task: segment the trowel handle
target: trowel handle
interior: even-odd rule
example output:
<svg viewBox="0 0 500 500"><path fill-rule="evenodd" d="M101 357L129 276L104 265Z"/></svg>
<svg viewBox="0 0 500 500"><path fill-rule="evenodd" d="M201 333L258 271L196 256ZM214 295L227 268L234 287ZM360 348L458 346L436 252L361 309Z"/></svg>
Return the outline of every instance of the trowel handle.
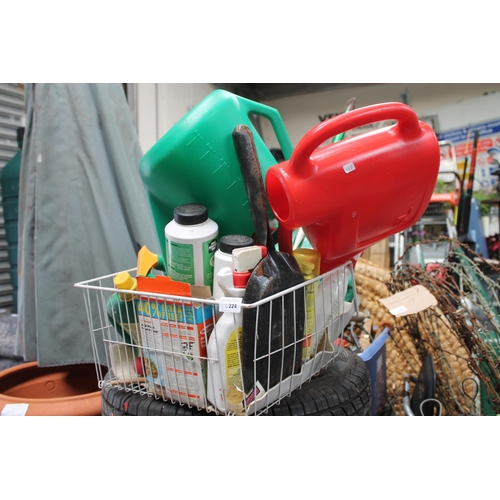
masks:
<svg viewBox="0 0 500 500"><path fill-rule="evenodd" d="M292 144L279 112L274 108L240 97L239 100L245 107L248 114L253 113L267 118L271 124L275 133L282 151L285 160L288 160L292 154L293 148Z"/></svg>
<svg viewBox="0 0 500 500"><path fill-rule="evenodd" d="M401 103L392 102L368 106L339 115L321 123L306 133L297 145L290 160L290 168L295 169L297 174L305 175L304 169L314 151L324 142L333 137L350 130L373 123L390 120L396 120L399 124L401 136L409 140L416 138L422 134L418 117L411 107Z"/></svg>
<svg viewBox="0 0 500 500"><path fill-rule="evenodd" d="M240 103L244 105L248 114L253 113L268 119L272 126L276 136L285 160L289 160L293 150L292 144L280 114L276 109L251 100L239 97ZM280 225L278 228L278 238L279 248L291 253L292 249L291 242L292 236L292 232ZM269 231L269 239L271 235Z"/></svg>
<svg viewBox="0 0 500 500"><path fill-rule="evenodd" d="M251 214L254 226L257 244L267 247L272 242L269 226L267 207L267 200L265 197L265 189L253 135L249 127L245 125L238 125L233 129L232 136L242 176L248 199Z"/></svg>

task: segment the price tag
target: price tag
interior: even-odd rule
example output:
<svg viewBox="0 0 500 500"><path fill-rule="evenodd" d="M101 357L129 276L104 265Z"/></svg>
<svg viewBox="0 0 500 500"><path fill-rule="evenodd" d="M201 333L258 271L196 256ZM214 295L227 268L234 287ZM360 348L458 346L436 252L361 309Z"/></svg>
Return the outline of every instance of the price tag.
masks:
<svg viewBox="0 0 500 500"><path fill-rule="evenodd" d="M347 174L355 170L356 168L353 162L349 162L349 163L343 166L343 168L346 174Z"/></svg>
<svg viewBox="0 0 500 500"><path fill-rule="evenodd" d="M28 404L6 404L3 409L0 413L0 416L25 416L29 406Z"/></svg>
<svg viewBox="0 0 500 500"><path fill-rule="evenodd" d="M224 312L228 312L237 313L241 312L241 306L243 298L238 297L221 297L219 300L219 311Z"/></svg>
<svg viewBox="0 0 500 500"><path fill-rule="evenodd" d="M407 309L404 305L401 305L397 307L392 309L389 311L392 315L396 316L400 314L404 313L408 310Z"/></svg>

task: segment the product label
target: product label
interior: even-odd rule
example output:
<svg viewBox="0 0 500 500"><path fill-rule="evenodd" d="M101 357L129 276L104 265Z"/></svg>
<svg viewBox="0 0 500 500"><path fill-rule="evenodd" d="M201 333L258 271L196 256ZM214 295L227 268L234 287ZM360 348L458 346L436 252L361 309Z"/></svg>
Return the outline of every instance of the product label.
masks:
<svg viewBox="0 0 500 500"><path fill-rule="evenodd" d="M215 253L217 249L217 237L211 240L203 243L203 271L204 285L209 286L212 288L214 279L214 267Z"/></svg>
<svg viewBox="0 0 500 500"><path fill-rule="evenodd" d="M242 331L242 327L239 327L232 331L226 345L226 350L225 354L226 358L226 387L235 386L239 388L242 388L241 365L240 363L241 359Z"/></svg>
<svg viewBox="0 0 500 500"><path fill-rule="evenodd" d="M206 364L206 348L207 340L213 328L212 307L203 305L196 307L189 301L175 301L151 300L145 297L141 297L137 309L144 348L143 353L147 379L151 382L165 394L174 400L203 407L206 405L205 397L207 369Z"/></svg>
<svg viewBox="0 0 500 500"><path fill-rule="evenodd" d="M311 359L313 347L312 343L315 325L315 294L316 296L315 287L317 290L317 282L306 286L305 289L306 317L306 322L304 336L302 358L304 360Z"/></svg>
<svg viewBox="0 0 500 500"><path fill-rule="evenodd" d="M245 401L245 405L247 406L255 402L259 395L260 395L265 392L263 387L258 380L250 393L246 396Z"/></svg>
<svg viewBox="0 0 500 500"><path fill-rule="evenodd" d="M112 296L107 304L108 310L108 317L113 327L117 327L119 333L121 334L119 327L127 334L131 337L132 342L137 345L141 345L142 342L140 334L140 330L136 313L136 307L137 301L133 300L126 302L122 302L121 300L113 302L114 297Z"/></svg>
<svg viewBox="0 0 500 500"><path fill-rule="evenodd" d="M193 245L174 242L166 239L166 259L167 275L176 281L186 282L190 284L195 284L195 274Z"/></svg>
<svg viewBox="0 0 500 500"><path fill-rule="evenodd" d="M135 344L139 346L142 344L142 339L140 333L140 328L138 324L134 323L122 323L122 327L124 331L125 331L130 335L133 342Z"/></svg>

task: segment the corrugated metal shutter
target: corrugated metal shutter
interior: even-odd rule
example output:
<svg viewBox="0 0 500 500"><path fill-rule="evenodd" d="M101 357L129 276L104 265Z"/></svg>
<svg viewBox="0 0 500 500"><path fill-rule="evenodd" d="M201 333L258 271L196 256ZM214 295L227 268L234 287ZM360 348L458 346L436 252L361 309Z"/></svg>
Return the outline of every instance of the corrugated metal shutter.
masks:
<svg viewBox="0 0 500 500"><path fill-rule="evenodd" d="M17 135L17 129L24 125L24 85L13 83L0 83L0 172L18 150ZM4 218L0 192L0 308L8 307L13 305L12 289L10 278L6 236Z"/></svg>

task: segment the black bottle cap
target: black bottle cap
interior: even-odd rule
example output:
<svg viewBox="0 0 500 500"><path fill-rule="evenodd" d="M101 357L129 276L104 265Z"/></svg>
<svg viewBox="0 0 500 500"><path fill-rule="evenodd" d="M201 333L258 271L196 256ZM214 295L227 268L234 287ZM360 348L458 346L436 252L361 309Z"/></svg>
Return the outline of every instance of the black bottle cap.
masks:
<svg viewBox="0 0 500 500"><path fill-rule="evenodd" d="M241 248L254 245L254 241L251 237L244 235L225 235L220 238L219 247L220 251L227 254L232 254L233 249Z"/></svg>
<svg viewBox="0 0 500 500"><path fill-rule="evenodd" d="M176 223L183 225L191 225L200 224L208 220L208 212L207 208L203 205L199 204L184 204L179 206L174 209L174 219Z"/></svg>

